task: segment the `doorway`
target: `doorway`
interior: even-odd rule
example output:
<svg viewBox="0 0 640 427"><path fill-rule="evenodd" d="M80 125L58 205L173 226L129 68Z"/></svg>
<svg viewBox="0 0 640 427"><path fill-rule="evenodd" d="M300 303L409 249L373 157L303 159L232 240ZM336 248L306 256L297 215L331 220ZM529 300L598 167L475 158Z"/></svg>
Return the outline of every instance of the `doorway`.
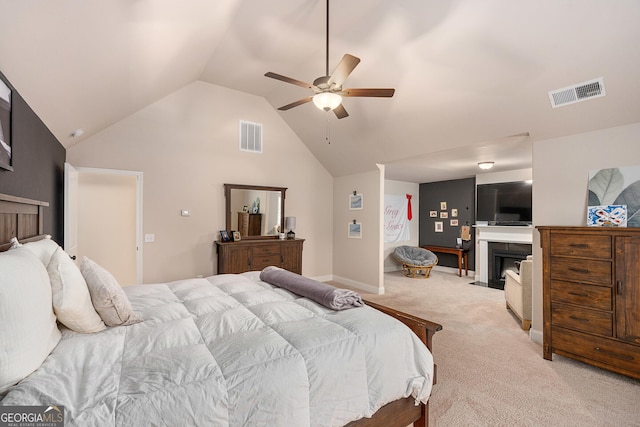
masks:
<svg viewBox="0 0 640 427"><path fill-rule="evenodd" d="M110 272L122 286L142 283L142 172L105 169L75 167L65 163L65 250L72 256L76 256L79 264L83 256L87 256Z"/></svg>

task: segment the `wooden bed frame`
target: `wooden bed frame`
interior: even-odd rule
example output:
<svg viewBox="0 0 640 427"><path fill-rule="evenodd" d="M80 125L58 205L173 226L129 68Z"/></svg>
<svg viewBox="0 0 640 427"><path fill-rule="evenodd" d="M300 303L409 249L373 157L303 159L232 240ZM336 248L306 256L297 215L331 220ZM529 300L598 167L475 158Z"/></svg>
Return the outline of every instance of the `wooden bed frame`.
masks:
<svg viewBox="0 0 640 427"><path fill-rule="evenodd" d="M43 212L48 203L4 194L0 194L0 251L6 251L11 247L10 239L16 237L22 242L26 242L40 239L44 233L43 228ZM414 427L428 427L428 404L416 406L413 398L409 397L389 403L377 411L372 418L359 420L349 423L346 427L405 427L413 422ZM408 326L421 340L432 352L432 338L435 333L442 329L441 325L391 308L367 301L368 305L396 318ZM434 384L435 382L435 365L434 367Z"/></svg>

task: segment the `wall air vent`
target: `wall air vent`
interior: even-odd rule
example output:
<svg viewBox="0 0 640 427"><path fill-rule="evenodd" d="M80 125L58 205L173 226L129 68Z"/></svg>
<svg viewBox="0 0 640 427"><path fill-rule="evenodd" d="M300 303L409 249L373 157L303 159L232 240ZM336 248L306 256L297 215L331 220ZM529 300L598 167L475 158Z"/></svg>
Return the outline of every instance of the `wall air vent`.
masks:
<svg viewBox="0 0 640 427"><path fill-rule="evenodd" d="M240 121L239 125L239 150L257 153L262 153L262 125L245 121Z"/></svg>
<svg viewBox="0 0 640 427"><path fill-rule="evenodd" d="M598 78L593 80L549 92L549 97L553 108L555 108L595 98L601 97L606 95L603 78Z"/></svg>

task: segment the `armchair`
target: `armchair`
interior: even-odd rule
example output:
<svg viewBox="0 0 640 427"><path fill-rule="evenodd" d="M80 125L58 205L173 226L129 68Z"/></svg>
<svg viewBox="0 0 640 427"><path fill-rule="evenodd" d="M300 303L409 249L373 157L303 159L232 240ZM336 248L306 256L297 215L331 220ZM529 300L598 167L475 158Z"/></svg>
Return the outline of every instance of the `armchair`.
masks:
<svg viewBox="0 0 640 427"><path fill-rule="evenodd" d="M515 271L509 270L506 272L504 292L505 290L506 308L512 311L521 321L521 326L523 330L529 330L531 326L532 298L532 277L533 263L532 256L528 255L526 260L523 260L520 265L520 272L516 273Z"/></svg>

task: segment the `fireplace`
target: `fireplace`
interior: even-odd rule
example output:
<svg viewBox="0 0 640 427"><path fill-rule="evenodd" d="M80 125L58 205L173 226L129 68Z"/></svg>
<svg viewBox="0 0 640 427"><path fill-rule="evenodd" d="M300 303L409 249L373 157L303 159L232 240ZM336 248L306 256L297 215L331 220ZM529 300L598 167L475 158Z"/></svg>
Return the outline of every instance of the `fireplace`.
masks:
<svg viewBox="0 0 640 427"><path fill-rule="evenodd" d="M489 269L493 268L493 257L490 256L489 245L494 243L511 244L509 245L518 244L525 245L529 250L523 250L519 247L514 251L520 254L524 253L531 254L533 239L533 226L497 226L475 225L477 246L476 255L476 268L475 283L488 287L489 279Z"/></svg>
<svg viewBox="0 0 640 427"><path fill-rule="evenodd" d="M519 266L521 261L526 259L526 257L532 253L532 245L528 244L504 242L489 242L488 247L489 256L488 257L488 286L497 289L504 289L506 273L507 269L519 272Z"/></svg>

